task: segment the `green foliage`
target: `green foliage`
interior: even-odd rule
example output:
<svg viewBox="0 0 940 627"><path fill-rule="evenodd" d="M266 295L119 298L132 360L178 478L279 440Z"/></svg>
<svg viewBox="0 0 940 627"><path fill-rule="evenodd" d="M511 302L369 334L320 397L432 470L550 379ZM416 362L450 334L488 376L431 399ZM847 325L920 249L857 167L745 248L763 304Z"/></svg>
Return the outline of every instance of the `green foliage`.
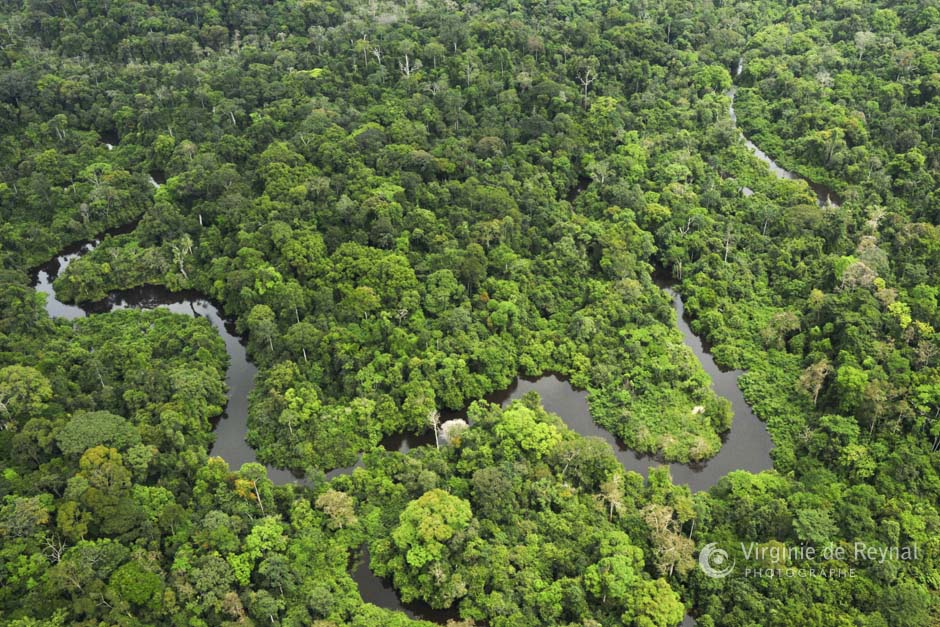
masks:
<svg viewBox="0 0 940 627"><path fill-rule="evenodd" d="M143 606L153 610L158 609L161 602L164 585L160 575L146 570L140 563L133 561L124 564L113 573L110 579L110 584L122 599L136 606Z"/></svg>
<svg viewBox="0 0 940 627"><path fill-rule="evenodd" d="M644 550L623 529L636 526L640 515L637 503L648 498L635 474L626 480L605 443L588 452L588 443L564 427L558 418L546 413L533 396L504 409L484 402L474 404L470 411L473 425L452 443L404 457L397 453L386 453L352 477L367 513L373 507L386 521L370 545L372 570L392 581L405 600L423 599L435 607L459 607L460 614L498 626L584 623L617 624L673 624L675 612L684 613L677 595L664 580L654 583L645 571ZM553 434L551 449L538 457L517 438L522 434ZM369 499L369 485L402 481L409 497L398 495ZM674 487L663 477L657 487L663 497L672 500Z"/></svg>
<svg viewBox="0 0 940 627"><path fill-rule="evenodd" d="M504 456L511 461L520 453L524 456L528 455L537 460L549 454L561 442L561 435L554 426L541 422L537 422L534 413L523 405L517 404L502 413L502 420L495 428L495 433L504 443Z"/></svg>
<svg viewBox="0 0 940 627"><path fill-rule="evenodd" d="M98 412L79 412L57 433L56 440L60 450L66 455L79 456L88 449L98 445L111 445L122 450L140 442L140 433L127 421L123 418L107 412Z"/></svg>
<svg viewBox="0 0 940 627"><path fill-rule="evenodd" d="M563 3L9 3L0 12L0 622L11 625L390 625L412 622L401 614L363 604L347 572L351 555L367 542L374 566L404 597L456 608L466 618L491 625L675 625L690 606L700 625L928 625L937 620L940 500L938 10L928 2ZM728 406L682 341L667 296L650 280L654 264L677 278L691 326L721 366L747 370L739 379L775 442L775 474L731 473L708 493L695 496L652 472L648 484L621 469L601 442L580 440L530 400L502 410L478 403L469 411L473 427L440 448L422 447L406 456L379 450L383 435L426 429L435 411L457 409L507 386L518 373L564 375L587 391L598 423L635 448L673 461L707 461L731 424ZM50 320L29 284L31 270L72 244L103 238L55 278L56 296L67 302L99 302L116 290L158 283L173 291L194 289L213 299L246 335L251 359L259 366L246 435L259 461L317 472L351 464L364 452L365 468L333 482L311 472L308 487L273 487L258 463L232 471L219 459L208 460L212 420L223 414L225 347L208 322L164 312L96 314L73 322ZM883 566L857 562L850 581L727 580L715 583L693 570L693 543L920 543L926 559ZM744 72L734 79L737 123L749 138L785 167L829 188L831 200L818 205L815 188L771 173L739 139L725 95L742 55Z"/></svg>
<svg viewBox="0 0 940 627"><path fill-rule="evenodd" d="M405 552L406 560L409 566L418 569L433 561L442 561L445 545L456 533L465 529L471 518L470 506L467 502L452 496L441 490L432 490L410 504L401 515L399 526L392 532L392 538L399 549Z"/></svg>

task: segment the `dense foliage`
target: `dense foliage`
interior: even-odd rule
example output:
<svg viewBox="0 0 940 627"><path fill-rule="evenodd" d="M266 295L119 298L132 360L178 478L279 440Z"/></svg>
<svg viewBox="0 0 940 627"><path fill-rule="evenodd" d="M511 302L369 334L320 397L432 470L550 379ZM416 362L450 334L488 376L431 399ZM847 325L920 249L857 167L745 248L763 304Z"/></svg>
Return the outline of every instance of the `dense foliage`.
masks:
<svg viewBox="0 0 940 627"><path fill-rule="evenodd" d="M918 626L940 622L940 363L937 106L940 6L924 1L664 3L405 3L322 1L194 4L47 0L3 5L0 33L0 457L0 622L12 625L405 625L406 616L362 603L347 567L365 544L375 572L391 579L403 600L457 608L463 619L493 625L676 625L689 607L700 625ZM775 438L773 473L732 473L709 492L693 495L656 471L647 480L622 470L603 443L578 437L530 397L503 410L478 402L469 429L405 455L380 450L383 435L427 429L438 410L459 409L521 375L560 372L588 391L595 420L637 450L680 461L709 459L731 424L729 409L682 341L668 299L650 277L656 265L677 279L693 324L723 366L747 369L740 386ZM99 301L112 291L151 283L204 292L234 318L260 371L251 399L249 437L263 462L309 471L308 486L273 486L258 463L234 469L206 454L225 401L223 344L208 323L163 312L111 312L70 323L49 319L27 273L67 245L131 224L70 265L54 285L62 300ZM844 560L858 574L842 579L707 577L693 566L695 546L752 542L764 545L920 545L915 561ZM746 148L729 115L729 90L739 58L744 58L735 103L741 129L781 164L834 191L822 206L805 181L778 179ZM319 471L350 464L365 450L365 468L327 483Z"/></svg>

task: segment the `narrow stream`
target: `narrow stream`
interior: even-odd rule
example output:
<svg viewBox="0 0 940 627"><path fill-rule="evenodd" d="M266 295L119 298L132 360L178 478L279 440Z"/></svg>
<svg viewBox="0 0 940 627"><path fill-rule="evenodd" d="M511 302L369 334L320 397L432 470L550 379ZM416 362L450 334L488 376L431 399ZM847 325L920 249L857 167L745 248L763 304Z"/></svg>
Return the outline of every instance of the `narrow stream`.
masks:
<svg viewBox="0 0 940 627"><path fill-rule="evenodd" d="M412 619L430 621L444 625L449 620L460 621L460 615L456 606L440 610L432 608L427 603L421 602L403 603L391 582L375 575L369 567L370 554L367 545L362 545L357 560L351 572L352 577L356 583L363 601L390 610L402 612Z"/></svg>
<svg viewBox="0 0 940 627"><path fill-rule="evenodd" d="M826 186L809 180L780 166L768 155L757 146L741 132L742 137L747 147L757 158L765 163L773 174L779 178L789 180L804 180L816 194L818 204L823 207L830 206L837 206L842 202L837 194ZM733 85L727 93L730 99L729 110L729 115L736 128L737 126L737 117L734 107L734 103L738 87ZM734 78L739 78L743 70L743 58L739 58ZM745 196L749 196L754 192L745 186L742 190Z"/></svg>

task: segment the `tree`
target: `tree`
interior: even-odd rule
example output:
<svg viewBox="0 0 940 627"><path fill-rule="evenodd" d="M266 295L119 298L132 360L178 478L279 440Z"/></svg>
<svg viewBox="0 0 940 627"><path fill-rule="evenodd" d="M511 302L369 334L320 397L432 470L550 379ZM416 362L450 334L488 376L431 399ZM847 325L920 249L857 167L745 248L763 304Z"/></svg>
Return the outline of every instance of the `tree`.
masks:
<svg viewBox="0 0 940 627"><path fill-rule="evenodd" d="M621 617L625 624L640 627L667 627L679 624L685 613L685 609L676 593L663 578L650 581L644 581L642 585L635 587L627 599L626 605L627 609Z"/></svg>
<svg viewBox="0 0 940 627"><path fill-rule="evenodd" d="M372 287L366 286L358 286L347 293L341 304L341 307L348 320L361 320L370 318L381 306L381 300Z"/></svg>
<svg viewBox="0 0 940 627"><path fill-rule="evenodd" d="M507 458L514 459L519 453L531 455L534 459L538 459L550 453L561 441L561 435L556 427L545 422L538 421L534 412L520 403L516 403L502 412L501 419L494 429L494 433L501 440L503 452Z"/></svg>
<svg viewBox="0 0 940 627"><path fill-rule="evenodd" d="M434 435L436 448L440 448L439 432L440 424L440 413L435 408L428 413L427 422L432 430Z"/></svg>
<svg viewBox="0 0 940 627"><path fill-rule="evenodd" d="M248 316L247 321L249 329L252 335L262 342L267 342L270 351L274 352L273 339L278 333L275 315L271 308L266 305L254 305Z"/></svg>
<svg viewBox="0 0 940 627"><path fill-rule="evenodd" d="M265 503L270 503L273 499L273 487L264 466L255 462L250 462L244 464L237 474L235 481L235 493L247 502L256 503L261 514L265 516Z"/></svg>
<svg viewBox="0 0 940 627"><path fill-rule="evenodd" d="M313 347L320 334L314 325L305 321L292 324L285 336L286 344L293 349L296 356L296 348L299 348L305 364L309 362L307 349Z"/></svg>
<svg viewBox="0 0 940 627"><path fill-rule="evenodd" d="M877 42L877 35L870 31L859 31L855 33L854 38L855 45L858 51L857 61L860 63L866 51Z"/></svg>
<svg viewBox="0 0 940 627"><path fill-rule="evenodd" d="M431 562L440 561L448 550L447 543L459 532L467 528L472 517L469 503L440 489L434 489L408 504L400 516L398 525L392 533L392 538L396 546L405 553L407 564L413 568L420 568Z"/></svg>
<svg viewBox="0 0 940 627"><path fill-rule="evenodd" d="M391 545L377 546L372 559L373 570L381 576L391 575L399 585L403 599L422 598L434 607L449 607L454 601L468 593L462 577L455 568L466 539L466 533L473 517L469 502L439 489L432 489L407 505L399 517L399 524L391 531Z"/></svg>
<svg viewBox="0 0 940 627"><path fill-rule="evenodd" d="M587 108L588 104L588 91L591 85L597 80L598 76L597 68L598 64L598 59L594 57L581 60L577 65L575 76L582 89L582 107Z"/></svg>
<svg viewBox="0 0 940 627"><path fill-rule="evenodd" d="M655 564L661 574L672 574L675 570L684 575L694 567L694 561L692 555L695 545L693 541L681 533L681 529L674 517L674 509L668 506L650 503L643 508L642 512L644 520L650 529L652 542L655 550Z"/></svg>
<svg viewBox="0 0 940 627"><path fill-rule="evenodd" d="M825 357L805 369L798 380L798 388L812 397L813 403L816 406L819 394L824 384L825 380L832 370L830 363Z"/></svg>
<svg viewBox="0 0 940 627"><path fill-rule="evenodd" d="M441 269L429 275L425 287L425 294L424 304L425 310L432 314L440 315L452 308L459 297L463 294L463 290L451 270Z"/></svg>
<svg viewBox="0 0 940 627"><path fill-rule="evenodd" d="M192 254L192 249L193 243L189 234L183 234L178 243L171 244L174 260L177 265L180 272L186 280L189 278L184 266L184 261L187 256Z"/></svg>
<svg viewBox="0 0 940 627"><path fill-rule="evenodd" d="M801 325L799 317L791 311L782 311L774 314L771 318L768 326L761 330L761 335L766 345L771 348L775 348L782 351L785 347L785 342L787 335L800 329Z"/></svg>
<svg viewBox="0 0 940 627"><path fill-rule="evenodd" d="M164 582L159 574L148 570L139 562L135 560L126 563L117 569L112 575L109 582L112 589L124 600L134 605L152 610L160 609L163 599Z"/></svg>
<svg viewBox="0 0 940 627"><path fill-rule="evenodd" d="M119 450L125 450L141 442L140 435L137 429L125 419L105 411L79 412L57 433L56 440L61 451L66 455L79 456L88 449L100 445L105 445L113 447Z"/></svg>
<svg viewBox="0 0 940 627"><path fill-rule="evenodd" d="M484 279L486 275L486 255L484 249L478 244L472 243L468 245L460 267L460 275L465 283L468 292L475 286L480 284Z"/></svg>
<svg viewBox="0 0 940 627"><path fill-rule="evenodd" d="M623 604L638 585L642 585L643 554L640 549L632 545L628 536L621 531L611 531L602 536L599 549L600 559L585 570L584 575L585 589L596 597L600 598L602 603Z"/></svg>
<svg viewBox="0 0 940 627"><path fill-rule="evenodd" d="M872 285L877 277L876 273L866 264L861 261L856 261L847 266L841 276L841 280L840 289L868 288Z"/></svg>
<svg viewBox="0 0 940 627"><path fill-rule="evenodd" d="M605 557L588 567L584 575L586 589L593 594L601 598L601 603L607 603L609 598L611 602L621 604L635 583L636 576L633 565L628 557L622 556Z"/></svg>
<svg viewBox="0 0 940 627"><path fill-rule="evenodd" d="M130 487L131 474L123 464L123 458L116 449L100 445L87 450L81 457L79 464L81 476L85 478L91 488L107 495L113 495L124 491Z"/></svg>
<svg viewBox="0 0 940 627"><path fill-rule="evenodd" d="M55 593L57 589L64 589L80 598L87 593L104 589L103 583L126 558L129 550L122 545L110 539L82 541L67 550L59 563L50 569L48 579L49 592Z"/></svg>
<svg viewBox="0 0 940 627"><path fill-rule="evenodd" d="M625 507L623 488L623 475L617 471L608 481L606 481L600 485L600 492L597 496L599 500L606 504L608 509L608 519L611 520L615 512L619 515L624 511Z"/></svg>
<svg viewBox="0 0 940 627"><path fill-rule="evenodd" d="M336 490L330 489L320 495L316 501L316 506L329 516L328 526L332 529L340 529L357 525L357 518L355 512L355 501L350 495Z"/></svg>
<svg viewBox="0 0 940 627"><path fill-rule="evenodd" d="M827 510L819 509L801 509L796 512L794 523L794 530L801 541L809 543L814 546L827 546L839 531Z"/></svg>
<svg viewBox="0 0 940 627"><path fill-rule="evenodd" d="M860 368L847 364L838 368L836 372L835 385L840 409L853 415L861 405L865 389L869 381L868 373Z"/></svg>
<svg viewBox="0 0 940 627"><path fill-rule="evenodd" d="M0 369L0 419L6 427L14 426L41 412L45 406L46 402L52 398L52 391L49 381L35 368L28 366L10 365Z"/></svg>
<svg viewBox="0 0 940 627"><path fill-rule="evenodd" d="M303 429L318 418L322 408L322 404L314 387L304 382L299 382L293 387L288 388L284 393L283 399L287 406L278 417L278 422L287 425L292 441L295 436L294 428Z"/></svg>
<svg viewBox="0 0 940 627"><path fill-rule="evenodd" d="M912 627L923 624L925 620L929 622L930 605L929 594L922 586L912 581L905 580L884 590L882 594L882 600L886 616L892 624L901 627Z"/></svg>

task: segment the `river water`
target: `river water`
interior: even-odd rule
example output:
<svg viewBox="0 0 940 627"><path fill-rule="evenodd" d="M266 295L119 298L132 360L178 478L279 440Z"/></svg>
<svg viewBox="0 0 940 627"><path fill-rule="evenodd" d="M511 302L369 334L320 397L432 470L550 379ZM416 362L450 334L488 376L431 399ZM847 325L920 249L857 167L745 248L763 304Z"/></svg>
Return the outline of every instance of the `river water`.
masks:
<svg viewBox="0 0 940 627"><path fill-rule="evenodd" d="M706 461L693 464L667 463L655 456L640 454L630 449L618 438L595 423L591 416L586 392L572 388L568 382L553 374L538 378L520 378L508 389L498 394L492 399L505 405L532 390L538 393L546 409L561 416L567 426L583 436L601 438L609 444L624 468L647 476L650 468L667 464L675 484L686 484L694 492L708 489L733 470L745 470L755 473L772 468L771 450L773 443L765 424L754 414L737 385L737 379L743 372L738 370L724 371L719 368L710 354L704 350L702 341L692 333L687 321L683 318L684 309L680 296L670 289L666 288L677 310L677 321L685 342L700 360L704 369L712 379L714 391L731 402L734 413L733 426L723 439L722 447L717 455Z"/></svg>
<svg viewBox="0 0 940 627"><path fill-rule="evenodd" d="M223 338L230 360L227 376L228 402L225 415L216 426L216 440L210 453L225 458L232 468L239 468L243 463L257 461L254 451L244 440L247 428L248 393L253 386L257 370L247 357L245 346L216 306L198 293L173 293L161 287L150 286L114 293L104 302L80 307L61 302L56 298L52 282L73 260L95 248L101 241L97 239L68 248L58 257L37 269L34 287L46 295L46 307L50 316L69 319L125 308L150 309L163 306L179 314L206 317ZM706 462L694 464L669 464L674 482L687 484L694 491L708 489L731 470L740 469L756 472L773 467L770 456L772 442L764 424L756 417L744 399L737 384L741 371L722 372L684 318L684 307L680 296L664 281L659 284L672 299L678 325L684 339L713 381L714 391L731 402L735 418L718 454ZM531 390L538 392L546 409L559 415L570 428L582 435L602 438L609 443L624 467L646 475L650 467L663 464L662 459L633 452L606 430L596 425L590 415L586 392L572 388L568 382L553 374L533 379L519 378L509 388L489 395L488 400L505 405ZM414 447L433 443L433 434L394 434L382 441L383 448L405 452ZM745 138L748 147L780 178L793 179L800 178L778 165L754 144ZM289 472L269 467L270 477L277 483L297 482L301 479ZM162 172L151 172L150 182L157 189L166 180ZM814 184L821 203L833 197L832 191ZM734 101L736 87L732 87L729 113L735 122ZM109 232L113 234L129 232L135 223ZM328 472L330 477L350 472L353 467ZM590 182L584 178L575 187L575 195ZM735 77L742 73L743 61L738 62Z"/></svg>

